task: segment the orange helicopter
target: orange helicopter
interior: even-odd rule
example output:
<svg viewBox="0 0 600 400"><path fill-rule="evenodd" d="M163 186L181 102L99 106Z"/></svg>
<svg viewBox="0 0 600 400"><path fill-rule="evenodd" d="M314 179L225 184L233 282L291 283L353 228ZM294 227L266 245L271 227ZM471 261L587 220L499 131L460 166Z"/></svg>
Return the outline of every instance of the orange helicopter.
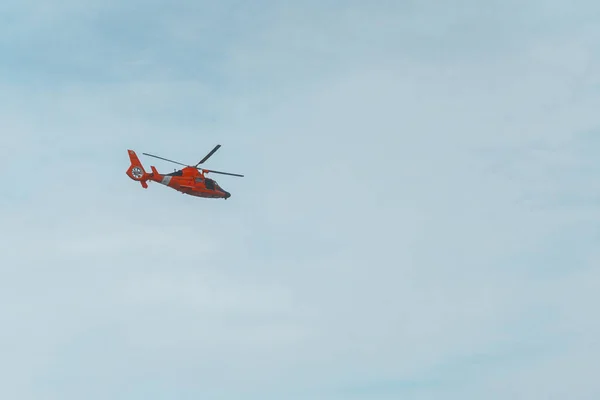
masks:
<svg viewBox="0 0 600 400"><path fill-rule="evenodd" d="M185 168L166 174L160 174L153 165L151 168L152 173L147 173L133 150L128 150L129 157L131 162L130 168L125 172L132 180L140 182L143 188L148 188L147 181L154 181L176 190L184 194L205 198L220 198L227 199L232 195L218 185L215 180L205 177L205 173L213 173L241 177L244 175L199 168L197 167L202 164L216 152L222 145L218 145L194 166L187 165L161 157L145 153L142 154L160 159L184 166Z"/></svg>

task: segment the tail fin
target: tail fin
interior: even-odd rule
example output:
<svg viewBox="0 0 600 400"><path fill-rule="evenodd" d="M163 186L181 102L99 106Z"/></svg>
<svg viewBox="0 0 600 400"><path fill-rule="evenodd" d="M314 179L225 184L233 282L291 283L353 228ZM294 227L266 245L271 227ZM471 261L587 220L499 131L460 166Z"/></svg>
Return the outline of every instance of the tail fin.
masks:
<svg viewBox="0 0 600 400"><path fill-rule="evenodd" d="M152 175L147 173L141 163L136 154L133 150L128 150L128 152L131 164L129 168L126 173L132 180L139 181L144 189L148 187L147 182L146 182Z"/></svg>

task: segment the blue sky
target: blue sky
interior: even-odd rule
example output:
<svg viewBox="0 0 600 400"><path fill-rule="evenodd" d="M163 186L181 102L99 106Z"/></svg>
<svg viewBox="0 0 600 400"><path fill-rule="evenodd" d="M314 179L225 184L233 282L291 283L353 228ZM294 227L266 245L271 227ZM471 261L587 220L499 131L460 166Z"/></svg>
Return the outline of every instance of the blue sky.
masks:
<svg viewBox="0 0 600 400"><path fill-rule="evenodd" d="M600 295L597 155L600 148L600 29L597 2L518 1L396 2L322 1L292 2L116 1L62 2L56 5L28 0L0 4L0 172L5 184L0 195L0 327L0 397L15 399L253 399L370 400L599 398L600 386L596 378L600 331L596 310ZM228 201L200 200L153 184L146 191L127 177L127 148L190 163L199 161L217 142L224 146L211 158L209 168L246 174L246 178L214 177L233 195ZM171 172L174 165L140 155L144 165Z"/></svg>

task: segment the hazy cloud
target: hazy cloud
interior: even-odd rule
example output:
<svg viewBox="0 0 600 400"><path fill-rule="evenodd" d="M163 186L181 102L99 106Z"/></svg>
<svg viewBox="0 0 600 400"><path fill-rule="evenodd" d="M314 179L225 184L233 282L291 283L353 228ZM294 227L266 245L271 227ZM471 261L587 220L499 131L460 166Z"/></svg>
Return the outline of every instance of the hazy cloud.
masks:
<svg viewBox="0 0 600 400"><path fill-rule="evenodd" d="M49 7L28 1L3 3L0 48L5 56L0 66L2 196L0 269L2 397L20 399L298 398L307 399L559 398L596 399L600 389L593 376L600 326L593 316L598 294L597 208L598 96L598 36L596 3L520 2L380 2L232 3L177 2L64 4ZM218 142L224 146L211 160L211 168L246 174L246 178L215 177L234 196L226 201L198 200L154 184L146 191L126 177L128 148L190 163L196 162ZM168 171L175 166L142 156L142 163Z"/></svg>

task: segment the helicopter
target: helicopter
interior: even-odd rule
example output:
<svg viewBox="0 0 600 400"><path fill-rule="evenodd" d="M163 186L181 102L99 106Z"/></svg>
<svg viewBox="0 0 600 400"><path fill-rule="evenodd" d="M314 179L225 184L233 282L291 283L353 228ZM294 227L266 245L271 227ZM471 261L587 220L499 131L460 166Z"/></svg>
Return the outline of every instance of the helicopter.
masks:
<svg viewBox="0 0 600 400"><path fill-rule="evenodd" d="M125 173L133 180L139 182L144 189L148 188L147 181L153 181L161 184L188 195L205 198L218 198L227 199L232 196L228 191L224 190L216 181L205 176L208 173L214 173L239 177L243 177L243 175L200 168L198 167L211 157L222 145L218 144L201 160L197 164L192 166L147 153L142 154L184 166L185 168L177 170L171 173L163 174L159 173L154 166L150 167L152 172L148 173L142 165L136 153L132 150L127 150L131 164Z"/></svg>

